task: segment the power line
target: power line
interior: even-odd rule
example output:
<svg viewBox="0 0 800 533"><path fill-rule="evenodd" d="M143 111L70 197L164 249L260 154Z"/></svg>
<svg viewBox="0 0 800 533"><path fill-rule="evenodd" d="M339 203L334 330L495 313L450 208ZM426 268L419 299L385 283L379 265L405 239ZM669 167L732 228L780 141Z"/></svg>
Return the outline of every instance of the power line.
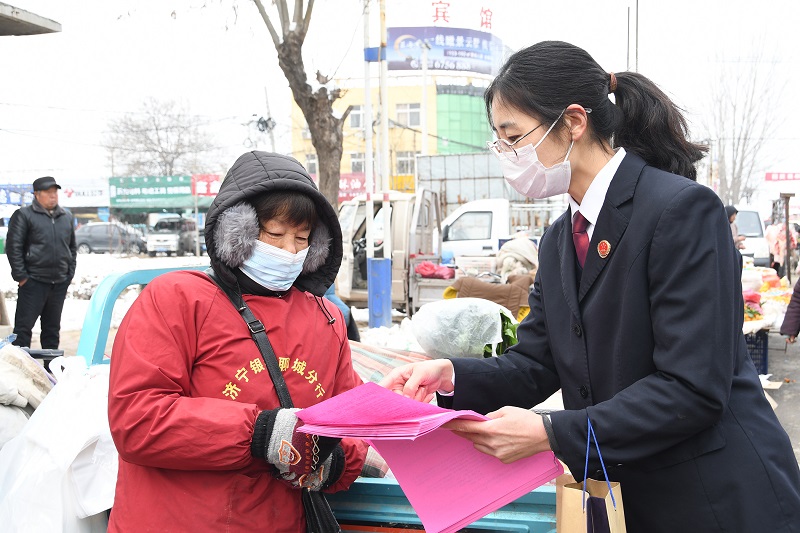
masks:
<svg viewBox="0 0 800 533"><path fill-rule="evenodd" d="M37 105L9 102L0 102L0 105L11 107L21 107L34 109L51 110L75 112L103 114L112 114L135 115L149 116L153 113L149 111L137 111L107 110L87 108L75 108L44 105ZM168 113L161 116L182 116L196 118L216 118L212 116L204 114L194 114L188 113L184 114L174 113Z"/></svg>
<svg viewBox="0 0 800 533"><path fill-rule="evenodd" d="M432 133L428 133L428 137L431 137L445 142L467 147L482 151L486 149L486 146L479 146L451 139L446 138ZM390 127L393 125L400 128L412 131L421 135L422 131L412 128L389 119Z"/></svg>

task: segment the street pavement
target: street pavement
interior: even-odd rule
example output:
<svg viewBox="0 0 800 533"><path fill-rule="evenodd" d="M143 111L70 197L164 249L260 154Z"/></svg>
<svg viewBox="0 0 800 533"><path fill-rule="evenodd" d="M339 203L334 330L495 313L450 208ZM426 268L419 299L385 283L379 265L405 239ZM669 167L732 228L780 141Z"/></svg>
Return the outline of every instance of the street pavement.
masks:
<svg viewBox="0 0 800 533"><path fill-rule="evenodd" d="M775 411L778 418L790 437L796 457L800 463L800 343L787 345L783 337L776 332L769 334L768 361L767 373L772 374L769 381L783 382L779 389L767 391L777 404Z"/></svg>
<svg viewBox="0 0 800 533"><path fill-rule="evenodd" d="M768 358L768 367L767 372L772 375L770 381L783 383L779 388L766 391L777 404L775 411L778 418L790 437L796 457L800 464L800 342L790 345L777 332L769 333ZM68 356L76 353L81 331L62 331L61 336L61 347ZM110 354L116 329L112 329L109 333L109 339L105 353ZM34 348L38 347L38 335L34 335L33 344Z"/></svg>

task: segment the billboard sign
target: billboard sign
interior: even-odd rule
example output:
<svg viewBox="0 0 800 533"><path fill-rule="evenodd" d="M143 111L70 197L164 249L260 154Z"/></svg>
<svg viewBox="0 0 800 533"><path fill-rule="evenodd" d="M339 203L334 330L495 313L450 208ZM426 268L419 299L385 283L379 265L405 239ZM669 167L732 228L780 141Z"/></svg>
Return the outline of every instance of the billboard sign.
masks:
<svg viewBox="0 0 800 533"><path fill-rule="evenodd" d="M421 70L422 52L421 43L425 42L431 47L428 51L428 69L444 71L465 72L493 75L499 70L503 59L503 45L500 39L487 32L462 28L432 27L392 27L387 29L387 45L386 56L389 70Z"/></svg>
<svg viewBox="0 0 800 533"><path fill-rule="evenodd" d="M100 207L109 205L108 187L103 184L98 184L93 186L78 186L74 187L66 186L59 192L59 203L64 207L70 208L87 207Z"/></svg>
<svg viewBox="0 0 800 533"><path fill-rule="evenodd" d="M34 197L31 183L25 184L4 184L0 185L0 204L21 205L30 205Z"/></svg>
<svg viewBox="0 0 800 533"><path fill-rule="evenodd" d="M146 177L115 177L109 178L109 195L111 207L177 207L185 204L185 207L193 206L191 176L163 176L159 177L150 176Z"/></svg>

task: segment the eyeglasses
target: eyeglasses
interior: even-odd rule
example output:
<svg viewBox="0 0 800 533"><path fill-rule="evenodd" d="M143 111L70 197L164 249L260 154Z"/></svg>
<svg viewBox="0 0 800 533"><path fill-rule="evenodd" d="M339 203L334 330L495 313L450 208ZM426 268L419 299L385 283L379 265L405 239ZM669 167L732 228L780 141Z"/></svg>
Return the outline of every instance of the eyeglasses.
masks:
<svg viewBox="0 0 800 533"><path fill-rule="evenodd" d="M518 155L514 147L519 142L543 125L541 122L540 124L513 142L510 142L504 139L497 139L493 141L487 141L487 148L497 155L505 157L512 161L518 161ZM547 136L564 113L566 108L553 123L545 134ZM592 108L584 108L586 113L588 114L592 112Z"/></svg>
<svg viewBox="0 0 800 533"><path fill-rule="evenodd" d="M518 156L514 146L543 125L544 124L540 124L511 143L505 139L497 139L493 141L487 141L487 148L497 155L502 155L514 161L518 160Z"/></svg>

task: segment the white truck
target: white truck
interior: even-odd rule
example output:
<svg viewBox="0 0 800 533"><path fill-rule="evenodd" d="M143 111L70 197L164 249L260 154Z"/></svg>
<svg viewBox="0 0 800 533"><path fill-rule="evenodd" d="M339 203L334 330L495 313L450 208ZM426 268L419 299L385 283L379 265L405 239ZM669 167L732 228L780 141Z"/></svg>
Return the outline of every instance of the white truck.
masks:
<svg viewBox="0 0 800 533"><path fill-rule="evenodd" d="M388 242L384 237L384 224L385 216L383 194L377 194L373 203L373 241L375 258L392 257L391 301L393 309L403 309L410 316L424 303L440 299L445 288L451 284L453 280L422 278L415 273L415 266L424 261L440 264L441 239L439 230L441 219L437 194L424 189L417 189L416 193L387 192L391 230ZM343 259L336 281L336 293L348 305L366 307L368 303L366 237L367 197L363 195L342 203L339 210L339 219L343 234ZM392 250L390 256L386 249Z"/></svg>
<svg viewBox="0 0 800 533"><path fill-rule="evenodd" d="M196 246L196 237L197 227L194 219L177 216L160 218L148 233L147 238L147 247L148 255L154 257L157 253L162 252L169 256L174 254L180 256L190 252L195 254Z"/></svg>
<svg viewBox="0 0 800 533"><path fill-rule="evenodd" d="M442 221L442 255L446 257L477 256L496 255L503 242L522 232L526 234L537 244L549 224L567 208L565 203L546 201L519 203L513 203L505 198L474 200L461 205Z"/></svg>
<svg viewBox="0 0 800 533"><path fill-rule="evenodd" d="M443 255L456 257L493 255L497 253L502 242L520 232L526 232L530 238L537 242L549 225L567 209L566 195L542 200L535 200L521 195L508 185L504 178L497 158L487 151L478 153L448 154L417 157L417 186L437 192L446 218L442 222Z"/></svg>

